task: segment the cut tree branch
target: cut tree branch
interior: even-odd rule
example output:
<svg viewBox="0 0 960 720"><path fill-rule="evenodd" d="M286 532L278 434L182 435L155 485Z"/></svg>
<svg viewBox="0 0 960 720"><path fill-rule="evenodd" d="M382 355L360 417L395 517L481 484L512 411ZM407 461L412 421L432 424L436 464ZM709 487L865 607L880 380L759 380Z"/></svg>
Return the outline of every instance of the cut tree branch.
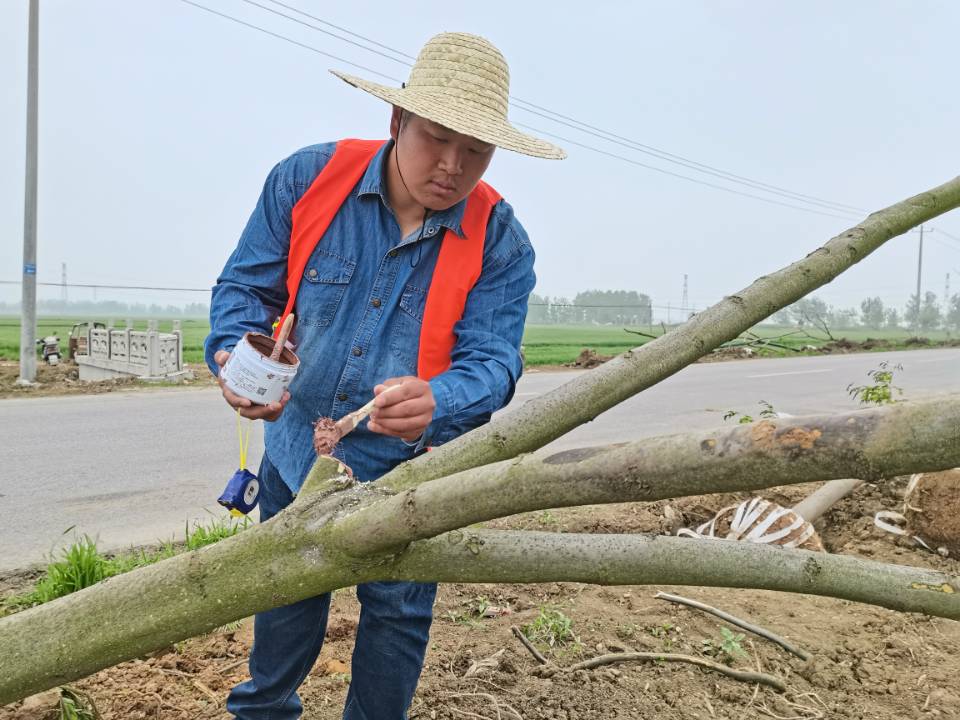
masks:
<svg viewBox="0 0 960 720"><path fill-rule="evenodd" d="M960 618L960 581L942 573L740 543L626 536L581 536L456 530L431 539L408 543L423 534L414 528L391 544L404 549L398 554L350 556L343 550L349 543L336 528L356 512L398 490L534 450L678 370L830 280L893 237L960 205L960 178L874 214L798 262L756 282L696 316L684 326L614 360L452 442L399 467L373 484L360 488L330 458L319 459L293 505L269 521L219 543L111 579L61 599L0 620L0 704L58 685L258 612L341 587L383 578L471 582L535 582L562 580L616 584L658 583L750 587L819 594L952 618ZM899 468L900 459L881 454L847 476L875 477L884 462ZM794 468L812 467L803 444L841 435L820 431L818 438L800 439ZM559 475L575 471L576 457L560 454L553 464ZM757 423L753 429L778 443L777 424ZM615 498L625 485L608 473L606 495ZM420 497L421 519L432 514ZM918 427L900 429L922 440ZM620 479L633 477L629 466ZM500 515L519 511L505 506ZM710 444L695 453L710 454ZM927 418L936 427L936 412Z"/></svg>
<svg viewBox="0 0 960 720"><path fill-rule="evenodd" d="M628 351L601 366L459 438L396 468L378 482L398 490L440 477L535 450L643 390L676 373L722 343L731 340L774 313L829 282L887 242L922 223L960 206L960 176L935 188L871 214L863 222L843 232L801 260L771 274L758 278L748 287L695 315L687 323L636 349Z"/></svg>
<svg viewBox="0 0 960 720"><path fill-rule="evenodd" d="M550 455L535 454L472 469L419 485L354 513L330 529L332 540L350 556L363 556L394 550L413 539L422 539L481 521L522 512L568 506L654 500L702 494L760 489L782 485L852 477L873 480L909 473L933 471L960 466L960 396L947 396L931 401L903 403L842 414L769 420L705 431L643 439L624 444L567 450Z"/></svg>

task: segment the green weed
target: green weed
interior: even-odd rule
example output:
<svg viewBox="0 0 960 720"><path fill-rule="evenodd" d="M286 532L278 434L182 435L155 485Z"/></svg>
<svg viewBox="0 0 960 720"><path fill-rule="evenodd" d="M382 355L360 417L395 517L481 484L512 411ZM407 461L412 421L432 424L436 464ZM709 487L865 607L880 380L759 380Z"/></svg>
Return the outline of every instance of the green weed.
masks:
<svg viewBox="0 0 960 720"><path fill-rule="evenodd" d="M95 584L106 578L116 574L109 560L98 551L95 541L86 535L62 552L62 559L49 563L44 576L37 583L33 592L29 594L27 599L29 605L41 604L77 591Z"/></svg>
<svg viewBox="0 0 960 720"><path fill-rule="evenodd" d="M738 424L748 424L754 422L754 417L748 414L741 413L735 410L729 410L723 415L723 421L740 416L737 421ZM764 419L777 417L777 413L772 404L764 400L760 400L759 404L762 408L758 416Z"/></svg>
<svg viewBox="0 0 960 720"><path fill-rule="evenodd" d="M92 701L87 696L63 686L60 690L60 696L58 708L58 720L100 720L100 715Z"/></svg>
<svg viewBox="0 0 960 720"><path fill-rule="evenodd" d="M108 557L99 552L95 540L85 535L61 552L61 557L48 565L45 572L30 592L5 598L0 603L0 616L14 613L26 608L45 603L95 584L104 579L164 560L184 551L195 550L233 536L246 529L252 524L248 517L239 521L227 516L222 518L213 518L208 523L195 522L193 526L187 525L185 544L181 547L171 541L162 541L153 552L143 549Z"/></svg>
<svg viewBox="0 0 960 720"><path fill-rule="evenodd" d="M734 633L726 627L720 627L720 638L703 640L701 646L701 651L728 665L732 664L735 660L748 657L748 653L743 649L741 642L744 637L743 633Z"/></svg>
<svg viewBox="0 0 960 720"><path fill-rule="evenodd" d="M246 529L253 523L246 515L239 522L230 516L226 516L219 518L214 518L206 524L195 522L192 530L188 523L185 529L186 543L186 550L195 550L233 536Z"/></svg>
<svg viewBox="0 0 960 720"><path fill-rule="evenodd" d="M523 633L530 641L545 644L551 647L561 647L578 643L578 639L573 632L573 621L558 609L545 606L540 606L538 617L531 623L524 625L521 629Z"/></svg>
<svg viewBox="0 0 960 720"><path fill-rule="evenodd" d="M464 610L460 611L448 611L447 616L451 621L460 624L467 625L471 627L477 627L483 625L480 621L485 615L486 611L491 604L488 598L482 595L478 595L467 602Z"/></svg>
<svg viewBox="0 0 960 720"><path fill-rule="evenodd" d="M868 375L873 381L872 385L855 386L852 382L847 388L848 394L857 400L863 405L882 405L895 403L894 394L902 395L902 388L893 385L894 372L903 370L902 365L898 364L891 367L885 360L879 363L878 368L868 371Z"/></svg>

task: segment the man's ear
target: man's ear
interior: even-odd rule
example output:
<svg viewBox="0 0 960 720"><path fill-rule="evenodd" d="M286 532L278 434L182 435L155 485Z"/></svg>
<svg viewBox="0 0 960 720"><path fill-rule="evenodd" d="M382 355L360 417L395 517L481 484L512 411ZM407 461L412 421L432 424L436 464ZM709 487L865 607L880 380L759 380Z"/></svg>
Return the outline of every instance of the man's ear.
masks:
<svg viewBox="0 0 960 720"><path fill-rule="evenodd" d="M397 106L393 106L390 123L390 136L395 141L397 140L400 130L401 121L403 110Z"/></svg>

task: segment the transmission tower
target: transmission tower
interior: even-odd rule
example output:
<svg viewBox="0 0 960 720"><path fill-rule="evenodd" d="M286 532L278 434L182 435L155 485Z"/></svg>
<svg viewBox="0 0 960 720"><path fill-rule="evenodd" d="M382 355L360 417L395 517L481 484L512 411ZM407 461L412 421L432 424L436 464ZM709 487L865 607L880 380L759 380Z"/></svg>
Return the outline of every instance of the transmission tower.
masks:
<svg viewBox="0 0 960 720"><path fill-rule="evenodd" d="M681 305L684 312L688 312L688 275L684 273L683 278L683 284Z"/></svg>

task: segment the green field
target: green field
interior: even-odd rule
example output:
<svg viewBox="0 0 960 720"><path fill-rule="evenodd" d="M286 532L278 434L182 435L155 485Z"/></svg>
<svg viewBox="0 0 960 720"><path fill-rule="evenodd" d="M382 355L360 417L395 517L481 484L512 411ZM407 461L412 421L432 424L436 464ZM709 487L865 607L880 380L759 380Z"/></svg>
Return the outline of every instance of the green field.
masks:
<svg viewBox="0 0 960 720"><path fill-rule="evenodd" d="M200 363L203 359L203 341L209 331L209 324L206 319L194 318L180 319L184 342L184 361L190 363ZM20 330L20 318L16 316L0 316L0 359L19 360ZM62 351L66 354L69 335L74 323L90 320L90 317L50 317L42 316L38 318L37 338L53 334L59 337ZM161 332L168 332L172 329L173 319L159 319L158 327ZM133 323L134 330L147 330L147 318L134 318ZM125 319L114 319L115 327L125 328ZM99 321L104 321L103 317L95 319Z"/></svg>
<svg viewBox="0 0 960 720"><path fill-rule="evenodd" d="M626 332L622 327L570 325L527 325L523 341L527 365L554 365L573 361L584 348L590 348L602 355L614 355L642 344L649 339ZM184 336L184 361L190 363L201 363L203 359L203 341L209 330L207 319L189 318L180 321ZM878 330L858 328L833 332L834 337L861 343L869 338L891 341L897 348L907 347L906 342L912 334L904 330ZM15 360L19 358L20 325L18 316L0 316L0 359ZM38 325L38 335L58 334L65 353L71 325L84 318L40 317ZM783 338L780 343L793 348L801 348L807 345L820 346L824 341L800 334L794 334ZM782 328L765 326L754 329L759 336L770 338L796 332L796 328ZM940 341L952 337L949 332L938 330L923 334L932 341ZM759 354L773 356L794 355L790 350L762 349ZM159 326L160 331L169 331L172 326L172 319L160 319ZM135 319L134 329L143 330L147 328L147 319ZM650 327L637 328L643 332L650 332ZM655 327L652 334L660 334L661 328ZM124 321L116 321L116 327L122 327ZM820 339L824 334L813 332Z"/></svg>

